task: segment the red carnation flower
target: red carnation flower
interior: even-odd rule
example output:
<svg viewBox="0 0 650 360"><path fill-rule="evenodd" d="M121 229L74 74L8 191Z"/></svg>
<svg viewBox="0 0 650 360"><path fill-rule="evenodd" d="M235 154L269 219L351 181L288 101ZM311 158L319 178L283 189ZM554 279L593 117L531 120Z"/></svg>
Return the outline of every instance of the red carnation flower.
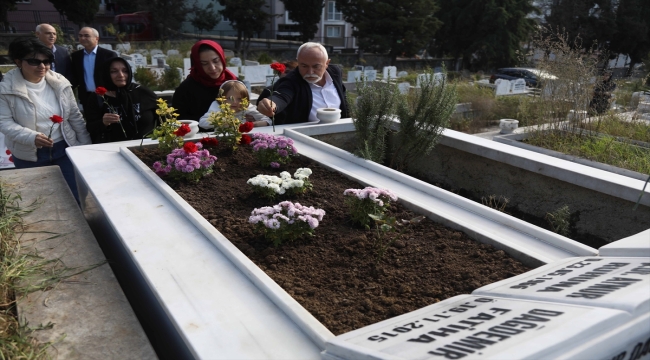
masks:
<svg viewBox="0 0 650 360"><path fill-rule="evenodd" d="M96 94L102 96L104 96L106 94L107 90L106 88L102 87L97 87L95 91Z"/></svg>
<svg viewBox="0 0 650 360"><path fill-rule="evenodd" d="M245 122L239 125L239 132L242 133L246 133L251 131L254 127L254 126L253 122Z"/></svg>
<svg viewBox="0 0 650 360"><path fill-rule="evenodd" d="M286 69L286 67L284 64L278 63L277 62L275 63L270 64L271 68L279 75L284 73Z"/></svg>
<svg viewBox="0 0 650 360"><path fill-rule="evenodd" d="M243 134L241 139L240 142L241 145L246 145L250 144L252 140L250 136L245 134Z"/></svg>
<svg viewBox="0 0 650 360"><path fill-rule="evenodd" d="M201 144L205 147L212 146L218 146L218 139L214 138L205 137L200 140Z"/></svg>
<svg viewBox="0 0 650 360"><path fill-rule="evenodd" d="M11 151L7 149L6 152L7 155L11 155Z"/></svg>
<svg viewBox="0 0 650 360"><path fill-rule="evenodd" d="M10 156L8 160L13 163L14 162L13 157L14 156Z"/></svg>
<svg viewBox="0 0 650 360"><path fill-rule="evenodd" d="M54 123L61 123L63 122L63 118L57 115L54 115L50 117L50 120Z"/></svg>
<svg viewBox="0 0 650 360"><path fill-rule="evenodd" d="M182 137L191 132L189 125L185 124L183 124L173 133L177 136Z"/></svg>
<svg viewBox="0 0 650 360"><path fill-rule="evenodd" d="M198 149L195 143L191 142L185 142L183 146L184 151L189 154L189 153L193 153L197 151Z"/></svg>

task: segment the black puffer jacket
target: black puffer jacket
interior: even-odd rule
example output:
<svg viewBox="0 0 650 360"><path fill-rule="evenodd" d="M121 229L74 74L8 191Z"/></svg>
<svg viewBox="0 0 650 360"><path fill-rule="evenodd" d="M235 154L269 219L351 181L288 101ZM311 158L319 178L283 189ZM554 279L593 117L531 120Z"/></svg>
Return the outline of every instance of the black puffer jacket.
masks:
<svg viewBox="0 0 650 360"><path fill-rule="evenodd" d="M95 95L95 101L88 101L88 109L85 110L86 126L91 136L93 143L101 143L140 139L152 131L157 122L158 117L155 112L157 108L156 95L149 89L136 83L132 83L133 74L129 65L124 59L117 57L108 60L101 65L101 75L107 90L116 91L116 97ZM115 60L122 61L128 70L128 78L126 87L118 88L112 81L110 75L110 64ZM124 133L118 123L105 126L102 119L104 114L111 112L105 102L106 100L120 115Z"/></svg>

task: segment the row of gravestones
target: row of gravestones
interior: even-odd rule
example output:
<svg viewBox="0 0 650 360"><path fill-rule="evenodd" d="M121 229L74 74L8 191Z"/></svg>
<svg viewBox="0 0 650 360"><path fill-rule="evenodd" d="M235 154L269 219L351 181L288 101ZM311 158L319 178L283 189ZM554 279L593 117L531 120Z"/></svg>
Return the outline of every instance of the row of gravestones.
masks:
<svg viewBox="0 0 650 360"><path fill-rule="evenodd" d="M633 360L650 358L650 229L641 233L600 248L599 256L570 258L551 263L520 275L479 288L470 295L460 295L409 313L338 336L327 342L322 359L542 359L600 359Z"/></svg>

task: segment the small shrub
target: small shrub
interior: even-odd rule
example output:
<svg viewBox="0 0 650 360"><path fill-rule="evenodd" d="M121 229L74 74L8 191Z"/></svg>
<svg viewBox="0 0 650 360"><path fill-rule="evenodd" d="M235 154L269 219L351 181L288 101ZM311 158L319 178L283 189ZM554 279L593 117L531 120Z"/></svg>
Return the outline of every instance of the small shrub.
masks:
<svg viewBox="0 0 650 360"><path fill-rule="evenodd" d="M351 218L353 223L358 224L368 229L373 220L369 215L382 216L388 208L391 201L397 201L397 196L388 190L371 187L367 187L363 189L348 189L344 191L345 202L349 209Z"/></svg>
<svg viewBox="0 0 650 360"><path fill-rule="evenodd" d="M495 195L490 195L487 197L483 197L481 198L481 202L482 204L498 211L506 213L505 212L505 210L509 202L509 199L501 195L498 197Z"/></svg>
<svg viewBox="0 0 650 360"><path fill-rule="evenodd" d="M273 60L269 54L265 52L261 52L257 58L257 61L261 64L270 64L274 61Z"/></svg>
<svg viewBox="0 0 650 360"><path fill-rule="evenodd" d="M312 236L325 214L324 210L311 207L302 206L301 204L288 201L284 201L271 207L267 207L257 208L253 210L249 219L249 223L254 224L256 231L261 233L276 246L280 245L284 241L293 241L307 235Z"/></svg>
<svg viewBox="0 0 650 360"><path fill-rule="evenodd" d="M150 69L143 67L137 67L134 74L134 78L136 82L145 87L153 91L158 91L158 80L156 76Z"/></svg>
<svg viewBox="0 0 650 360"><path fill-rule="evenodd" d="M162 76L159 80L158 84L158 88L165 90L171 90L175 89L180 85L181 81L181 76L177 68L173 67L171 68L166 68Z"/></svg>
<svg viewBox="0 0 650 360"><path fill-rule="evenodd" d="M545 217L550 226L552 231L556 233L564 236L568 236L569 232L570 224L570 211L568 205L565 205L552 212L546 214Z"/></svg>

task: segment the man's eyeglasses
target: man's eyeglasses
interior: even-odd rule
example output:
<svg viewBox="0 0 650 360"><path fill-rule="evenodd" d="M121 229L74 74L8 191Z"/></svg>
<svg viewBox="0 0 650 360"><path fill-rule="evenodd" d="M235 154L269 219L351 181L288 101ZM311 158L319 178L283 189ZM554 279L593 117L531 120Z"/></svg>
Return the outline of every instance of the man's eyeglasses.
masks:
<svg viewBox="0 0 650 360"><path fill-rule="evenodd" d="M53 61L48 59L42 60L34 58L31 58L27 59L22 59L25 61L30 65L33 66L39 66L42 64L45 66L50 66L53 62Z"/></svg>
<svg viewBox="0 0 650 360"><path fill-rule="evenodd" d="M90 34L89 34L79 34L78 37L81 38L89 38L94 36Z"/></svg>

